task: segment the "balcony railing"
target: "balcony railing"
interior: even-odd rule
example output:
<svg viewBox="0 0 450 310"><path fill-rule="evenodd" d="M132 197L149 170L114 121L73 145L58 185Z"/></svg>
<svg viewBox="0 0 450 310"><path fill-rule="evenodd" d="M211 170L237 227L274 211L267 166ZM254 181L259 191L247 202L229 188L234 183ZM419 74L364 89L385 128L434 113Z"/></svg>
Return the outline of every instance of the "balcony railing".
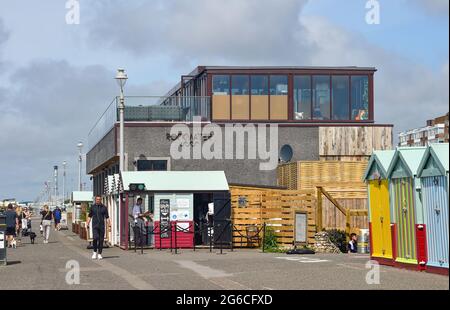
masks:
<svg viewBox="0 0 450 310"><path fill-rule="evenodd" d="M125 101L124 120L127 122L191 122L198 118L199 119L206 122L210 121L211 102L210 97L191 96L169 97L133 96L126 96ZM116 97L110 104L90 131L88 135L88 146L90 150L110 131L119 120L119 97Z"/></svg>

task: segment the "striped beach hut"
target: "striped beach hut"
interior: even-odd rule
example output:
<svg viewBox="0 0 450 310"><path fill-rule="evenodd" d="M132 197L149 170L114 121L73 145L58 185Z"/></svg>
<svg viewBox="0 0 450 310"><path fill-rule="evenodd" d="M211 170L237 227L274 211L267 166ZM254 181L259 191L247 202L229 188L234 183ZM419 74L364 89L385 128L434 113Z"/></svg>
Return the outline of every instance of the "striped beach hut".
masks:
<svg viewBox="0 0 450 310"><path fill-rule="evenodd" d="M370 247L372 259L376 260L383 264L393 265L392 235L391 228L391 214L389 190L388 171L390 165L395 155L395 150L387 150L385 151L374 151L370 159L364 175L364 179L368 185L369 219L370 241L371 247Z"/></svg>
<svg viewBox="0 0 450 310"><path fill-rule="evenodd" d="M393 242L395 265L400 267L424 269L426 262L426 237L424 227L424 219L421 199L420 186L420 180L417 176L419 166L427 147L406 147L397 149L388 171L388 178L390 182L392 216Z"/></svg>
<svg viewBox="0 0 450 310"><path fill-rule="evenodd" d="M421 179L425 226L427 239L427 271L448 274L449 262L449 143L443 144L433 144L427 149L419 168L418 175Z"/></svg>

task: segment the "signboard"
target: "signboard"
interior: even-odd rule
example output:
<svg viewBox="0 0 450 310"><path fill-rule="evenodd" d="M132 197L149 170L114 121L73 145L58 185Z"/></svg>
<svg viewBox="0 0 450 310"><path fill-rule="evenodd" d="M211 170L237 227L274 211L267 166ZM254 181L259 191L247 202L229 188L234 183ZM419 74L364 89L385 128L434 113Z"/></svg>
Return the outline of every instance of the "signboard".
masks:
<svg viewBox="0 0 450 310"><path fill-rule="evenodd" d="M169 238L170 224L170 200L168 199L160 199L160 229L161 235L160 233L161 238Z"/></svg>
<svg viewBox="0 0 450 310"><path fill-rule="evenodd" d="M189 209L190 205L190 200L188 199L182 198L180 198L176 200L177 202L177 208L180 209Z"/></svg>
<svg viewBox="0 0 450 310"><path fill-rule="evenodd" d="M0 249L4 249L5 247L5 236L4 232L0 232Z"/></svg>
<svg viewBox="0 0 450 310"><path fill-rule="evenodd" d="M298 212L296 213L295 214L295 242L298 243L307 243L307 216L306 212Z"/></svg>
<svg viewBox="0 0 450 310"><path fill-rule="evenodd" d="M68 227L67 218L67 214L66 212L62 212L61 214L61 218L60 225L62 229L67 229Z"/></svg>

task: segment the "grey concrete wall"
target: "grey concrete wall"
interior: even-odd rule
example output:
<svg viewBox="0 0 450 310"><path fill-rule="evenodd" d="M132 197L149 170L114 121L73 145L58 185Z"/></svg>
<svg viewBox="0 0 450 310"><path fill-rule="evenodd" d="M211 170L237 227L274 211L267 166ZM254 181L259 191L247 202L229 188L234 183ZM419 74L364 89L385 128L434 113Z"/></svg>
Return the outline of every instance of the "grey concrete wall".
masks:
<svg viewBox="0 0 450 310"><path fill-rule="evenodd" d="M224 170L229 183L235 183L261 185L276 185L277 179L277 174L276 169L269 171L261 171L259 168L260 160L256 159L252 160L247 159L219 160L206 160L180 159L178 160L170 159L170 164L171 170L183 170L187 171L192 170ZM168 140L166 136L170 131L170 127L125 127L125 150L127 158L127 170L135 170L134 160L140 156L151 157L170 157L170 146L172 142ZM289 144L293 149L294 155L292 161L305 160L319 160L319 145L318 128L310 127L279 127L278 150L285 144Z"/></svg>
<svg viewBox="0 0 450 310"><path fill-rule="evenodd" d="M110 159L116 155L115 150L115 145L114 136L115 138L114 127L110 132L106 134L104 138L96 145L95 145L93 149L88 152L86 158L86 170L88 173L100 166Z"/></svg>

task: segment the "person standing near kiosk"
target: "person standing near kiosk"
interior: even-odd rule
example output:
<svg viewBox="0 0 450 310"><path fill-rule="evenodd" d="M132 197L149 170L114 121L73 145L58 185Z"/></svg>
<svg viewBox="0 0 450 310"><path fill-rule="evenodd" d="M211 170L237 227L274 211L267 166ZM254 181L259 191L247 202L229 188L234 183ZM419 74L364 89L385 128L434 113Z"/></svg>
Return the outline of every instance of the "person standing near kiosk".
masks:
<svg viewBox="0 0 450 310"><path fill-rule="evenodd" d="M102 260L102 254L105 232L105 223L106 221L109 228L110 224L109 216L107 207L102 204L100 196L95 196L95 204L91 208L88 216L87 225L88 230L92 220L93 244L93 251L92 259Z"/></svg>

